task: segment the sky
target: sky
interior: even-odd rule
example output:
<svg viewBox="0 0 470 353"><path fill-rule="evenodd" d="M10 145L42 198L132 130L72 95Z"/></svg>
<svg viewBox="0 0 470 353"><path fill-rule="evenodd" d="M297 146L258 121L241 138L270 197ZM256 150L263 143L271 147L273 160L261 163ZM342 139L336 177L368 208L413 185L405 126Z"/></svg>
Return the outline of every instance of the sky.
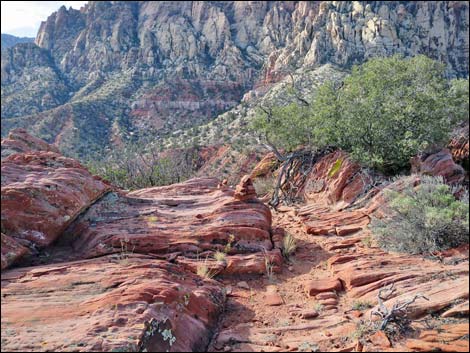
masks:
<svg viewBox="0 0 470 353"><path fill-rule="evenodd" d="M36 37L41 21L45 21L50 14L58 9L63 5L77 9L84 5L88 1L1 1L1 33L6 33L21 37Z"/></svg>

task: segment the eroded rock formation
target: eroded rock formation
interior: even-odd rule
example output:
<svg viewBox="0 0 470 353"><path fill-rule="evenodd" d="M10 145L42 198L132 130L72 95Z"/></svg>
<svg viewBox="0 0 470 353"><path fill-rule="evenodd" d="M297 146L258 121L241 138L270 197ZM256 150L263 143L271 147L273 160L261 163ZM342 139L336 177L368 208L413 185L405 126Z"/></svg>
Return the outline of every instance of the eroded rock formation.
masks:
<svg viewBox="0 0 470 353"><path fill-rule="evenodd" d="M13 131L1 145L8 152L2 162L2 350L65 350L76 349L89 351L136 350L159 351L205 351L225 304L225 293L220 283L209 279L214 275L264 274L268 270L279 271L282 257L279 247L283 233L277 232L275 243L271 238L271 214L269 208L257 200L251 180L247 177L242 180L236 191L214 179L194 179L176 185L124 192L93 176L77 162L58 154L53 148L21 131ZM224 254L224 259L214 260L216 250ZM64 338L64 332L73 333ZM5 269L13 265L18 268Z"/></svg>

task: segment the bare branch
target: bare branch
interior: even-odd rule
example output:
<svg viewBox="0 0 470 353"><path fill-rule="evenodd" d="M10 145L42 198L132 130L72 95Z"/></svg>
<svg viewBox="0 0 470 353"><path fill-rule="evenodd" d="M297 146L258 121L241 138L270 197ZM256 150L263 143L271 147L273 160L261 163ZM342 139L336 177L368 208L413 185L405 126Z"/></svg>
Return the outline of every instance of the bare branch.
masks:
<svg viewBox="0 0 470 353"><path fill-rule="evenodd" d="M395 302L389 310L384 303L384 301L389 299L396 291L395 287L393 282L389 288L384 288L380 289L377 296L378 300L378 309L371 311L370 315L379 316L382 320L380 324L380 330L384 330L390 323L394 323L402 330L406 328L409 324L409 320L407 317L407 310L409 306L417 300L421 298L426 300L430 300L422 294L417 294L411 299L404 302Z"/></svg>

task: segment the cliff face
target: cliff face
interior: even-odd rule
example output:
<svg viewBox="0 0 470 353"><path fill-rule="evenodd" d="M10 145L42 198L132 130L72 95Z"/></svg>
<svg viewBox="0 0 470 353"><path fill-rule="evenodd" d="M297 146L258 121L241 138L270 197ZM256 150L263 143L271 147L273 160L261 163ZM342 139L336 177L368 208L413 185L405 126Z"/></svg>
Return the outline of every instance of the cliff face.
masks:
<svg viewBox="0 0 470 353"><path fill-rule="evenodd" d="M346 68L374 56L386 56L398 53L409 55L423 53L447 63L449 76L468 76L468 41L469 7L467 2L327 2L260 2L190 1L184 2L91 2L80 10L61 8L42 24L35 41L36 47L17 46L2 53L2 134L14 127L27 127L34 133L72 154L86 155L90 151L82 145L84 140L97 150L119 141L146 136L161 137L182 129L202 124L239 103L244 93L255 87L277 81L295 68L314 68L322 64L331 63ZM48 59L37 64L36 52ZM25 82L36 82L24 92ZM30 51L24 55L14 55L15 51ZM99 132L88 130L99 125Z"/></svg>
<svg viewBox="0 0 470 353"><path fill-rule="evenodd" d="M361 63L371 57L398 54L409 56L423 54L446 63L450 76L468 76L469 20L469 10L468 3L459 1L415 2L384 1L364 2L354 1L350 2L334 1L317 4L301 3L294 14L297 19L294 39L283 49L271 54L268 61L270 65L268 73L278 70L288 65L312 67L319 64L330 63L345 66Z"/></svg>

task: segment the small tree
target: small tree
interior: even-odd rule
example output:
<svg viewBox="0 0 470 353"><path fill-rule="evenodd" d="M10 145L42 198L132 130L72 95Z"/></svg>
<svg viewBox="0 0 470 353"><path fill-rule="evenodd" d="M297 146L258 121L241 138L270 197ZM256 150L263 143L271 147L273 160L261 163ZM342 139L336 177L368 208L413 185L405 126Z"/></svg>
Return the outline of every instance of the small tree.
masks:
<svg viewBox="0 0 470 353"><path fill-rule="evenodd" d="M288 150L307 144L317 149L331 144L350 152L353 157L367 166L387 172L394 172L408 165L410 157L425 149L446 143L453 125L468 117L468 80L447 81L444 75L445 68L443 64L421 55L411 58L404 59L397 56L373 59L360 66L353 67L352 72L339 88L330 83L326 83L319 88L312 103L308 105L294 103L287 106L261 109L255 118L252 126L264 135L271 145L277 144Z"/></svg>

